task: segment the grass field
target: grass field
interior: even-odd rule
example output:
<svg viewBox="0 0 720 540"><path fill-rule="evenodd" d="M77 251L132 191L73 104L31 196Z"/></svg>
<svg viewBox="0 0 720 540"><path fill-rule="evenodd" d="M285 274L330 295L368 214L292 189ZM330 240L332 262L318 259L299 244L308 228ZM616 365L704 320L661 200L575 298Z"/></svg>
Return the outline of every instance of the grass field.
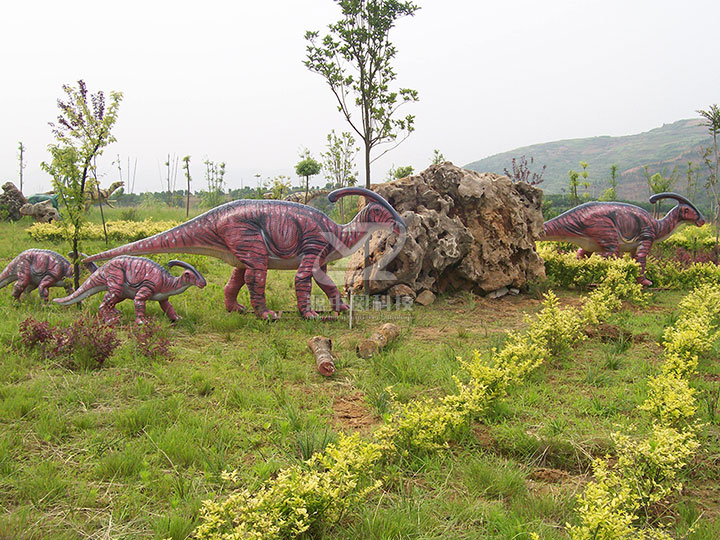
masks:
<svg viewBox="0 0 720 540"><path fill-rule="evenodd" d="M195 257L209 284L204 290L192 288L171 300L183 320L171 326L156 304L148 303L148 314L159 322L161 335L172 340L171 356L144 357L131 335L134 315L131 302L121 303L120 346L100 369L80 369L24 349L18 338L19 324L29 316L66 326L82 312L95 313L103 295L92 297L79 308L42 305L36 291L16 305L6 287L0 296L0 539L187 538L197 525L201 501L227 495L232 488L221 479L222 471L237 469L243 486L255 487L285 466L306 458L335 439L340 431L367 433L384 421L395 399L403 403L420 396L442 396L454 388L453 376L460 371L460 358L502 346L507 330L524 328L524 314L539 310L542 284L521 295L492 300L465 293L441 298L434 305L405 311L366 312L349 331L347 318L327 322L301 320L296 311L292 272L269 272L267 295L271 309L284 311L281 321L266 324L249 314L226 314L221 294L231 268L218 260ZM644 309L628 304L569 354L546 363L440 454L415 455L392 467L381 491L329 529L314 532L315 538L332 539L492 539L529 538L532 531L544 538L567 538L566 523L575 523L574 501L589 479L590 458L612 452L610 433L634 425L641 433L649 428L637 409L647 394L646 381L660 363L662 333L676 318L675 304L685 293L659 290ZM701 362L697 379L702 447L686 475L683 495L658 509L654 520L665 521L677 538L710 539L720 538L720 364L720 344ZM30 221L0 224L0 264L4 265L25 248L41 247L67 253L68 245L39 245L24 232ZM378 356L366 361L355 356L355 343L388 319L402 327L401 337ZM332 338L338 358L334 377L319 376L305 341L318 333ZM138 217L183 220L183 210L138 209ZM581 293L557 290L563 304L577 304ZM82 246L88 254L104 249L104 243L94 242ZM110 210L105 217L118 220L121 210ZM241 291L240 302L249 305L247 290ZM51 298L64 295L63 289L52 289Z"/></svg>

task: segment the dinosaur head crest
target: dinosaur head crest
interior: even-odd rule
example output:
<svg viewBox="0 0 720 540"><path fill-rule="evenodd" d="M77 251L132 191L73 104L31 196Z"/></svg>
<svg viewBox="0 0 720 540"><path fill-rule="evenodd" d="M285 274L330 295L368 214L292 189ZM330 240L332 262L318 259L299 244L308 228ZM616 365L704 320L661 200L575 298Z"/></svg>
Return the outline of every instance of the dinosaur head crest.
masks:
<svg viewBox="0 0 720 540"><path fill-rule="evenodd" d="M654 194L649 198L649 202L652 204L664 199L672 199L677 201L680 214L680 220L686 222L691 222L698 226L704 225L705 220L701 212L695 207L693 203L683 196L679 194L671 192L663 192L665 193Z"/></svg>
<svg viewBox="0 0 720 540"><path fill-rule="evenodd" d="M406 223L393 207L382 197L376 193L365 188L357 187L347 187L338 189L331 192L328 196L329 201L334 203L341 197L353 195L363 196L369 201L368 210L366 217L367 220L375 223L391 223L393 227L393 231L400 236L404 235L407 230Z"/></svg>
<svg viewBox="0 0 720 540"><path fill-rule="evenodd" d="M201 289L206 286L206 281L202 274L191 265L183 261L177 260L172 260L168 262L168 267L173 268L171 267L178 266L185 269L181 277L187 282L196 286Z"/></svg>

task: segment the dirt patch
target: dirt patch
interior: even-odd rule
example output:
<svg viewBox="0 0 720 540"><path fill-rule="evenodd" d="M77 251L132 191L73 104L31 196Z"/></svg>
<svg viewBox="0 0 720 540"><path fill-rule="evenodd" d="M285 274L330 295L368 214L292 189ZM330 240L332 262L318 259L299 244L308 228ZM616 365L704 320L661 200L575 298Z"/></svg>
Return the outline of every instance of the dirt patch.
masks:
<svg viewBox="0 0 720 540"><path fill-rule="evenodd" d="M487 448L491 448L495 447L495 440L492 435L489 427L481 424L474 427L472 431L477 441L482 447Z"/></svg>
<svg viewBox="0 0 720 540"><path fill-rule="evenodd" d="M540 482L549 483L558 483L565 482L570 478L570 474L567 472L559 469L547 468L535 468L528 476L529 479Z"/></svg>
<svg viewBox="0 0 720 540"><path fill-rule="evenodd" d="M590 327L586 328L586 333L590 338L597 339L604 342L617 341L624 339L633 341L631 343L643 343L651 340L650 334L646 332L635 334L627 330L611 324L600 324L594 327Z"/></svg>
<svg viewBox="0 0 720 540"><path fill-rule="evenodd" d="M362 393L356 392L346 396L336 397L333 404L333 422L334 426L342 430L351 431L368 432L373 425L378 423L377 418L370 411Z"/></svg>

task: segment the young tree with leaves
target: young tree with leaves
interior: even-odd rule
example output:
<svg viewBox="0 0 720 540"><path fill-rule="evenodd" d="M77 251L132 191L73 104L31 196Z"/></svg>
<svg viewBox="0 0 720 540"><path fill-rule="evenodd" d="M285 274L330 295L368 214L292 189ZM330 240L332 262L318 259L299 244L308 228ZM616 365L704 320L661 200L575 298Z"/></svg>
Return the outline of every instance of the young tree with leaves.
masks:
<svg viewBox="0 0 720 540"><path fill-rule="evenodd" d="M182 158L183 164L184 172L187 182L186 207L186 217L189 217L190 197L191 192L190 188L191 180L191 176L189 166L191 156L187 155Z"/></svg>
<svg viewBox="0 0 720 540"><path fill-rule="evenodd" d="M333 129L327 137L327 151L321 154L323 170L325 171L325 177L335 189L350 186L354 186L357 182L357 173L354 168L354 159L360 148L355 146L356 142L354 138L350 132L343 132L338 137ZM344 197L338 200L339 205L340 221L345 224L344 201Z"/></svg>
<svg viewBox="0 0 720 540"><path fill-rule="evenodd" d="M301 161L296 164L295 169L298 176L305 178L305 198L304 203L307 204L309 189L309 178L318 174L322 167L321 163L314 159L306 148L300 155Z"/></svg>
<svg viewBox="0 0 720 540"><path fill-rule="evenodd" d="M707 127L713 139L713 146L707 148L703 153L703 159L709 171L706 186L711 195L714 209L714 220L716 232L715 245L715 253L717 257L719 252L720 220L720 194L718 190L718 174L720 170L720 155L718 141L718 135L720 135L720 107L716 104L712 104L708 110L699 110L697 111L704 120L702 125Z"/></svg>
<svg viewBox="0 0 720 540"><path fill-rule="evenodd" d="M439 150L440 149L434 149L433 152L433 156L431 160L431 165L438 165L445 162L446 160L444 156Z"/></svg>
<svg viewBox="0 0 720 540"><path fill-rule="evenodd" d="M216 207L224 202L224 186L225 162L217 163L208 159L204 161L206 167L205 176L208 186L208 191L202 195L203 202L205 206L212 208Z"/></svg>
<svg viewBox="0 0 720 540"><path fill-rule="evenodd" d="M390 88L396 77L391 63L396 54L396 49L389 39L389 34L397 19L404 16L411 16L419 9L413 2L394 0L335 0L341 8L343 18L328 27L330 32L320 40L318 31L308 31L305 36L308 42L305 66L325 79L337 101L338 109L363 142L365 169L365 187L369 189L371 182L370 166L373 161L399 145L414 129L414 116L408 115L402 118L395 118L400 105L418 100L417 91L405 87L393 92ZM393 145L371 159L372 150L385 143Z"/></svg>
<svg viewBox="0 0 720 540"><path fill-rule="evenodd" d="M106 106L104 93L100 91L89 95L84 80L79 80L76 88L69 85L62 85L66 100L58 99L59 116L56 123L50 123L56 142L48 147L52 158L50 163L42 162L41 167L53 177L53 185L68 215L72 229L72 254L74 261L74 286L78 289L80 276L79 263L79 244L81 227L84 220L86 196L92 175L95 170L95 158L101 155L104 148L116 140L111 131L117 119L122 93L110 91L110 103Z"/></svg>
<svg viewBox="0 0 720 540"><path fill-rule="evenodd" d="M26 148L20 140L18 148L19 152L18 154L19 162L19 187L21 194L23 190L23 171L26 166L24 159L24 155Z"/></svg>
<svg viewBox="0 0 720 540"><path fill-rule="evenodd" d="M579 181L580 174L574 170L568 171L569 181L569 197L570 201L573 206L577 206L579 203L578 191Z"/></svg>
<svg viewBox="0 0 720 540"><path fill-rule="evenodd" d="M616 164L612 164L610 169L609 188L600 196L599 200L604 201L615 201L617 198L617 192L616 190L618 183L617 175L618 167Z"/></svg>
<svg viewBox="0 0 720 540"><path fill-rule="evenodd" d="M401 166L397 167L393 166L389 169L388 174L388 181L396 180L404 178L413 174L415 169L409 165L407 166Z"/></svg>

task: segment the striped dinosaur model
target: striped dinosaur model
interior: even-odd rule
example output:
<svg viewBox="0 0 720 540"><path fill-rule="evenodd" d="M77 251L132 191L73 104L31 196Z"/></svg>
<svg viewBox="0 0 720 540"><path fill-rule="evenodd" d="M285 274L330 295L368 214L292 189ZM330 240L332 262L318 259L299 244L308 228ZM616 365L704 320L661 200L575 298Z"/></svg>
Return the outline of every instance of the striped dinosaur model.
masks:
<svg viewBox="0 0 720 540"><path fill-rule="evenodd" d="M284 201L270 200L238 200L224 204L166 232L91 256L86 261L95 261L128 254L171 253L193 253L216 257L235 267L224 290L226 310L230 312L246 310L236 300L242 285L247 285L253 310L259 318L275 319L279 316L267 307L265 295L267 269L296 269L295 286L298 309L304 318L315 318L319 315L311 307L310 295L313 278L328 297L333 311L343 311L348 309L335 285L327 274L327 263L349 255L360 246L363 239L377 229L391 227L399 235L405 235L406 224L385 199L370 190L353 187L337 189L327 196L331 202L348 195L365 196L370 201L349 224L340 225L318 210L306 205Z"/></svg>
<svg viewBox="0 0 720 540"><path fill-rule="evenodd" d="M577 255L580 259L593 253L598 253L603 256L616 256L621 252L630 252L632 256L640 265L639 282L646 286L653 285L645 276L646 258L654 242L663 240L671 235L679 225L690 224L702 226L705 222L701 213L688 199L676 193L662 193L651 196L649 200L653 204L660 200L667 199L674 199L679 203L661 219L655 219L645 210L632 204L612 202L589 202L576 207L544 223L544 236L542 240L571 242L579 247Z"/></svg>
<svg viewBox="0 0 720 540"><path fill-rule="evenodd" d="M12 295L17 301L23 292L29 293L36 288L42 300L48 302L50 287L64 287L68 293L72 292L73 264L67 259L54 251L42 249L29 249L19 254L8 264L0 275L0 289L14 282ZM98 268L95 264L86 265L91 272Z"/></svg>
<svg viewBox="0 0 720 540"><path fill-rule="evenodd" d="M120 316L120 312L114 307L124 299L134 299L136 323L143 324L145 317L145 305L148 300L158 301L162 310L173 323L180 318L168 300L170 296L180 294L193 285L202 289L206 284L204 277L191 265L182 261L173 260L168 263L168 267L179 266L185 269L181 275L176 277L158 263L143 257L121 256L114 258L99 268L70 296L53 301L64 306L73 304L102 291L107 291L99 309L100 315L108 322L115 322Z"/></svg>

